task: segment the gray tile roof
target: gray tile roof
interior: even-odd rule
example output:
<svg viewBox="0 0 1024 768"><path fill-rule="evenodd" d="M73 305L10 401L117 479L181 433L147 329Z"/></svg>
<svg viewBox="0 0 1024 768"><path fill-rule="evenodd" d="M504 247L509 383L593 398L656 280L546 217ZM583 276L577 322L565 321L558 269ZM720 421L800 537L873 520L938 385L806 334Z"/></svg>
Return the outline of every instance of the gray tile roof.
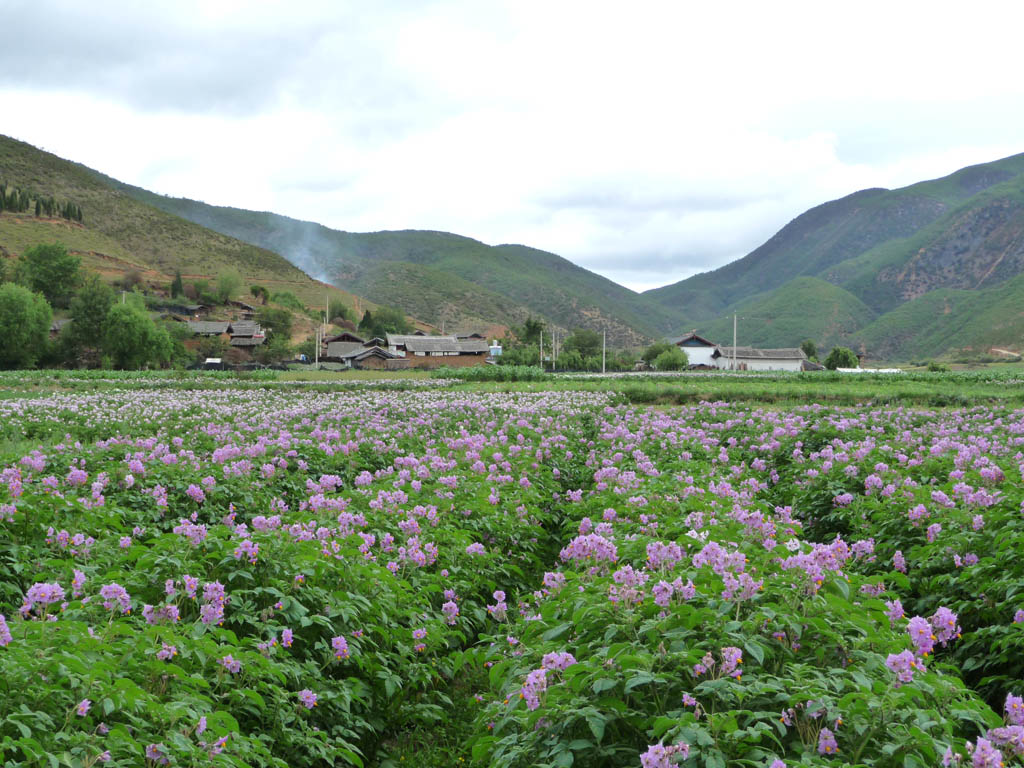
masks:
<svg viewBox="0 0 1024 768"><path fill-rule="evenodd" d="M714 347L718 345L700 336L694 331L678 337L670 338L668 341L674 345L679 345L685 342L692 340L702 343L706 346Z"/></svg>
<svg viewBox="0 0 1024 768"><path fill-rule="evenodd" d="M370 348L363 348L361 352L357 353L353 358L356 362L371 357L378 357L386 359L397 359L397 356L379 347L372 347Z"/></svg>
<svg viewBox="0 0 1024 768"><path fill-rule="evenodd" d="M460 339L457 343L459 351L464 354L487 354L489 351L489 345L486 340L468 339L464 340Z"/></svg>
<svg viewBox="0 0 1024 768"><path fill-rule="evenodd" d="M328 342L325 358L331 358L344 359L348 357L352 357L367 350L360 342L340 341L336 342Z"/></svg>
<svg viewBox="0 0 1024 768"><path fill-rule="evenodd" d="M239 320L231 323L231 331L233 336L245 336L245 337L258 335L261 331L259 324L254 321Z"/></svg>
<svg viewBox="0 0 1024 768"><path fill-rule="evenodd" d="M454 337L436 337L424 336L411 339L405 343L406 350L415 353L420 352L427 353L448 352L457 353L460 351L459 344Z"/></svg>
<svg viewBox="0 0 1024 768"><path fill-rule="evenodd" d="M361 337L356 334L346 330L330 338L326 339L327 343L338 342L357 342L361 344L368 340Z"/></svg>
<svg viewBox="0 0 1024 768"><path fill-rule="evenodd" d="M218 335L228 333L231 327L230 322L212 321L188 321L188 328L193 334L204 335Z"/></svg>
<svg viewBox="0 0 1024 768"><path fill-rule="evenodd" d="M805 360L806 356L802 349L798 348L759 349L747 346L736 346L736 358L759 359L782 359ZM714 355L729 358L733 358L733 347L722 346Z"/></svg>
<svg viewBox="0 0 1024 768"><path fill-rule="evenodd" d="M247 336L233 336L230 341L230 345L234 347L252 347L262 345L265 341L265 336L255 336L251 337Z"/></svg>

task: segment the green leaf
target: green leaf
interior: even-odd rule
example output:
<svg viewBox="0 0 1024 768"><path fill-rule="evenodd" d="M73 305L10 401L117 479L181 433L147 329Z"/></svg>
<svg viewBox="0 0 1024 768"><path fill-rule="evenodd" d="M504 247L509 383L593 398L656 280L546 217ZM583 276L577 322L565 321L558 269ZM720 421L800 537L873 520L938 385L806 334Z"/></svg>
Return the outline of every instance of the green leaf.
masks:
<svg viewBox="0 0 1024 768"><path fill-rule="evenodd" d="M638 686L646 684L656 680L655 676L649 672L641 670L626 682L623 692L627 693Z"/></svg>
<svg viewBox="0 0 1024 768"><path fill-rule="evenodd" d="M559 625L548 630L541 635L543 641L548 641L557 639L563 636L572 627L571 623L567 622Z"/></svg>
<svg viewBox="0 0 1024 768"><path fill-rule="evenodd" d="M744 643L744 648L752 659L753 658L759 665L763 664L764 656L764 650L760 644L752 640L750 640Z"/></svg>

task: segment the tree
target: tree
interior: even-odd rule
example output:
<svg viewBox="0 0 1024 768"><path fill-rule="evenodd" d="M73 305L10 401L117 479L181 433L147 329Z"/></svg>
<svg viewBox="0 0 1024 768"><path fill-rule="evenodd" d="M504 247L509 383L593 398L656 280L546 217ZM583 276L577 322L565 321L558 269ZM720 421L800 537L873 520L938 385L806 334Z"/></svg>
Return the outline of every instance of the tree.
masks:
<svg viewBox="0 0 1024 768"><path fill-rule="evenodd" d="M292 313L285 309L266 307L260 309L255 318L271 338L283 338L287 344L290 340L292 329Z"/></svg>
<svg viewBox="0 0 1024 768"><path fill-rule="evenodd" d="M851 349L844 347L834 347L829 353L824 362L824 366L830 370L835 370L838 368L855 368L859 367L859 362L857 356Z"/></svg>
<svg viewBox="0 0 1024 768"><path fill-rule="evenodd" d="M123 274L120 282L123 289L130 291L143 284L143 278L140 271L136 269L130 269Z"/></svg>
<svg viewBox="0 0 1024 768"><path fill-rule="evenodd" d="M198 344L197 351L198 362L202 362L208 358L223 358L230 349L229 343L219 336L207 336L201 338Z"/></svg>
<svg viewBox="0 0 1024 768"><path fill-rule="evenodd" d="M235 295L244 283L240 274L235 268L229 268L218 275L216 291L216 296L220 303L225 304Z"/></svg>
<svg viewBox="0 0 1024 768"><path fill-rule="evenodd" d="M371 310L367 309L360 321L357 327L359 331L361 331L369 333L370 329L373 328L374 320Z"/></svg>
<svg viewBox="0 0 1024 768"><path fill-rule="evenodd" d="M676 371L684 368L690 363L686 354L679 346L672 345L672 348L662 352L653 360L653 367L659 371Z"/></svg>
<svg viewBox="0 0 1024 768"><path fill-rule="evenodd" d="M250 287L250 293L252 297L260 300L261 304L266 305L271 296L268 289L260 285L254 285Z"/></svg>
<svg viewBox="0 0 1024 768"><path fill-rule="evenodd" d="M396 308L381 306L373 316L368 309L359 325L359 330L371 336L384 337L389 333L396 334L406 334L412 332L412 327L401 310Z"/></svg>
<svg viewBox="0 0 1024 768"><path fill-rule="evenodd" d="M563 370L576 371L584 369L584 359L578 350L562 348L559 352L556 363L557 367Z"/></svg>
<svg viewBox="0 0 1024 768"><path fill-rule="evenodd" d="M171 297L176 298L182 296L184 293L184 287L180 270L176 270L174 279L171 284L170 289Z"/></svg>
<svg viewBox="0 0 1024 768"><path fill-rule="evenodd" d="M809 360L817 360L817 350L815 342L810 339L805 339L799 346Z"/></svg>
<svg viewBox="0 0 1024 768"><path fill-rule="evenodd" d="M540 337L545 328L545 324L540 319L529 316L521 328L514 329L515 336L524 345L539 345Z"/></svg>
<svg viewBox="0 0 1024 768"><path fill-rule="evenodd" d="M32 291L41 293L52 306L66 308L79 282L80 259L68 252L65 246L59 243L47 245L37 245L26 250L19 259L16 272L16 280Z"/></svg>
<svg viewBox="0 0 1024 768"><path fill-rule="evenodd" d="M165 330L158 329L146 313L132 304L116 304L110 308L104 323L103 350L109 356L113 367L123 369L139 369L151 362L163 362L170 357L171 341Z"/></svg>
<svg viewBox="0 0 1024 768"><path fill-rule="evenodd" d="M576 351L580 353L581 357L586 358L600 355L603 343L602 335L599 332L587 329L577 328L572 335L567 338L561 346L561 348L567 351Z"/></svg>
<svg viewBox="0 0 1024 768"><path fill-rule="evenodd" d="M50 326L52 319L52 310L43 296L15 283L0 284L0 366L7 368L18 368L31 367L46 351Z"/></svg>
<svg viewBox="0 0 1024 768"><path fill-rule="evenodd" d="M267 364L281 361L291 357L292 353L288 337L279 334L275 334L265 343L255 348L253 353L257 360L262 363Z"/></svg>
<svg viewBox="0 0 1024 768"><path fill-rule="evenodd" d="M647 365L652 365L654 361L659 355L676 347L677 346L668 341L659 341L651 345L644 350L641 357Z"/></svg>
<svg viewBox="0 0 1024 768"><path fill-rule="evenodd" d="M104 336L106 318L115 301L114 291L97 276L94 272L88 276L70 303L70 322L61 333L60 346L62 356L68 364L90 367L100 367L102 360L102 344Z"/></svg>

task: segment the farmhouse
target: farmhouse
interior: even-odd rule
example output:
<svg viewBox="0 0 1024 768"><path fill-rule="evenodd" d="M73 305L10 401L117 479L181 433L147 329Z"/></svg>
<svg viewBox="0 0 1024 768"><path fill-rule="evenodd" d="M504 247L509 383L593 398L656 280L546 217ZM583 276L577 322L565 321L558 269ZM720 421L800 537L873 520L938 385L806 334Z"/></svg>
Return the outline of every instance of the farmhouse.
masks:
<svg viewBox="0 0 1024 768"><path fill-rule="evenodd" d="M461 367L486 364L489 348L486 341L469 338L461 340L454 336L431 336L419 334L405 335L387 334L388 353L409 360L410 367L425 368L434 368L444 366Z"/></svg>
<svg viewBox="0 0 1024 768"><path fill-rule="evenodd" d="M195 336L212 337L220 336L228 340L231 330L231 324L226 321L187 321L188 330Z"/></svg>
<svg viewBox="0 0 1024 768"><path fill-rule="evenodd" d="M231 334L230 345L233 347L246 347L250 348L262 345L266 339L265 334L261 327L257 322L249 320L235 321L231 324Z"/></svg>
<svg viewBox="0 0 1024 768"><path fill-rule="evenodd" d="M671 343L681 348L687 355L690 366L702 366L715 367L714 353L719 349L718 345L698 335L695 330L676 339L670 339Z"/></svg>
<svg viewBox="0 0 1024 768"><path fill-rule="evenodd" d="M769 371L767 370L802 371L804 362L808 359L801 348L759 349L747 346L727 347L721 346L712 354L717 368L732 370Z"/></svg>

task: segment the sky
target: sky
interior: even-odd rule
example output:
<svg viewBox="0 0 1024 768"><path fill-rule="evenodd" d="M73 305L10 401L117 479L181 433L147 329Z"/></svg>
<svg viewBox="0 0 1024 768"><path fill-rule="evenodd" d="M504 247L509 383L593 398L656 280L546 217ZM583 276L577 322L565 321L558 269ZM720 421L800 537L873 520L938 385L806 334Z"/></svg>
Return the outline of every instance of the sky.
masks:
<svg viewBox="0 0 1024 768"><path fill-rule="evenodd" d="M344 230L426 229L455 232L490 244L519 243L550 251L638 291L665 285L741 258L809 207L869 187L897 187L1024 151L1024 78L1020 78L1019 31L1024 23L1024 4L1013 2L727 2L412 0L323 1L159 0L0 0L0 131L129 183L163 194L287 215Z"/></svg>

